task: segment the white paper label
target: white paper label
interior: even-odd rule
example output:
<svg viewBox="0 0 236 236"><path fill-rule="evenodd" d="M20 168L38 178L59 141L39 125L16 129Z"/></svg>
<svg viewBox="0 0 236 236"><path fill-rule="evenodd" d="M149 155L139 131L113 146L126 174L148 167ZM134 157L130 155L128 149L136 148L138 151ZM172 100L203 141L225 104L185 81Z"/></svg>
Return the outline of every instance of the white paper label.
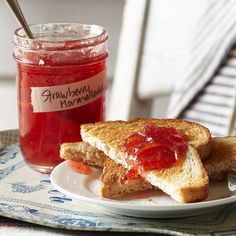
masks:
<svg viewBox="0 0 236 236"><path fill-rule="evenodd" d="M106 89L107 85L105 77L105 70L98 74L85 80L63 85L44 87L31 87L31 101L33 108L33 112L49 112L66 110L79 107L90 103L102 96Z"/></svg>

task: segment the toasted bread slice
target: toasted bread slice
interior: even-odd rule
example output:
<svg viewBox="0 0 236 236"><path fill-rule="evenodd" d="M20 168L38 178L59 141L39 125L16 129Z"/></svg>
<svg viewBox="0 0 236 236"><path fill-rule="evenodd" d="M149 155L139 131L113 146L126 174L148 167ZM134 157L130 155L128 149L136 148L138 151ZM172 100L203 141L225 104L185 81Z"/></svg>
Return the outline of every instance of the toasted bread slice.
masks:
<svg viewBox="0 0 236 236"><path fill-rule="evenodd" d="M156 119L148 118L144 119L142 118L127 121L114 121L100 122L93 124L87 124L81 125L81 133L83 141L90 143L93 147L93 143L99 143L94 140L98 139L102 142L106 141L108 144L114 141L115 149L118 150L123 150L124 146L124 142L130 134L142 130L145 125L149 124L154 125L158 127L174 127L184 133L188 138L188 142L195 148L196 148L201 158L201 159L205 159L209 154L211 149L211 134L207 128L197 123L191 122L185 120L171 119ZM102 145L105 146L104 142ZM106 149L108 147L103 147ZM96 137L93 135L96 134ZM96 148L100 149L99 147Z"/></svg>
<svg viewBox="0 0 236 236"><path fill-rule="evenodd" d="M81 125L81 133L82 139L86 142L102 151L117 163L121 164L123 167L128 168L126 161L127 154L124 150L125 140L132 134L143 130L145 125L150 124L160 127L175 127L183 132L187 135L189 142L198 147L201 153L205 153L201 150L204 150L209 154L209 150L211 138L208 130L202 126L195 123L180 120L136 119L128 122L120 121L101 122L94 124ZM145 180L152 184L154 186L159 188L171 196L177 201L186 203L201 200L207 197L208 193L208 188L209 182L207 174L203 166L198 153L190 144L187 149L186 157L181 164L175 165L170 168L158 170L146 171L144 176Z"/></svg>
<svg viewBox="0 0 236 236"><path fill-rule="evenodd" d="M73 143L63 143L60 148L60 156L62 159L69 160L79 161L81 160L85 163L90 166L94 166L103 168L104 164L107 159L107 156L101 151L84 142L75 142Z"/></svg>
<svg viewBox="0 0 236 236"><path fill-rule="evenodd" d="M76 142L78 143L70 143L61 145L61 155L63 159L73 160L77 160L78 157L83 158L85 162L89 165L97 166L102 168L104 167L102 176L101 181L101 188L100 192L102 197L114 199L120 198L129 193L138 192L154 188L151 185L141 177L136 179L129 179L124 182L123 180L123 176L126 172L125 168L120 165L116 164L113 160L109 159L103 152L93 147L86 143ZM211 152L208 158L203 161L204 168L205 168L210 179L214 181L219 181L223 180L227 176L227 172L231 170L231 168L236 168L236 136L232 137L220 137L212 139L212 145Z"/></svg>
<svg viewBox="0 0 236 236"><path fill-rule="evenodd" d="M189 147L186 160L183 163L183 165L176 165L171 168L159 170L152 171L148 173L144 178L141 177L124 181L123 177L126 173L126 169L109 159L105 163L103 174L101 178L101 186L100 193L102 197L116 199L121 197L128 193L138 192L155 188L152 186L157 186L176 200L180 202L194 202L206 198L208 194L208 178L206 173L195 149L190 146Z"/></svg>
<svg viewBox="0 0 236 236"><path fill-rule="evenodd" d="M112 160L108 158L104 165L103 173L101 180L101 187L100 192L102 197L114 199L120 198L128 193L132 193L138 191L143 191L151 189L153 185L147 184L146 180L141 177L137 179L127 179L124 186L122 178L126 172L125 168L117 164ZM217 181L221 181L226 178L227 174L232 168L236 168L236 137L221 137L217 138L212 138L212 149L210 154L208 158L203 161L203 165L206 170L210 180ZM136 187L132 187L137 183L137 186L141 186L140 189ZM112 173L109 171L112 170Z"/></svg>
<svg viewBox="0 0 236 236"><path fill-rule="evenodd" d="M147 171L144 177L146 181L159 188L165 192L169 195L174 199L180 202L185 203L194 202L205 199L208 195L209 185L209 181L207 173L204 168L198 153L190 144L187 151L185 160L180 164L175 165L170 168L158 170Z"/></svg>
<svg viewBox="0 0 236 236"><path fill-rule="evenodd" d="M226 176L228 171L229 171L233 168L236 168L236 136L231 136L233 137L223 137L213 138L212 141L212 147L211 152L208 158L203 161L204 168L205 168L211 180L219 181L224 180Z"/></svg>
<svg viewBox="0 0 236 236"><path fill-rule="evenodd" d="M232 136L230 137L220 137L212 138L211 146L211 150L210 154L207 159L203 160L203 164L211 181L222 181L226 177L228 170L229 172L232 168L236 168L236 136ZM103 168L105 164L107 159L109 159L103 152L97 149L86 143L82 142L75 142L73 143L65 143L61 145L60 154L62 159L69 160L78 160L83 159L84 162L89 165L98 167ZM117 168L115 162L113 165L112 163L113 169ZM116 173L118 174L121 172L117 171ZM109 169L108 167L105 169Z"/></svg>
<svg viewBox="0 0 236 236"><path fill-rule="evenodd" d="M155 188L141 177L134 179L129 179L123 182L123 178L127 171L121 165L117 165L114 161L109 158L101 151L84 142L75 142L73 143L63 143L60 148L60 155L62 159L67 160L79 161L83 160L83 162L90 166L93 166L103 168L103 174L101 178L101 189L100 187L101 196L112 199L116 199L121 197L129 193L140 192L149 189Z"/></svg>
<svg viewBox="0 0 236 236"><path fill-rule="evenodd" d="M82 158L85 163L89 165L103 168L103 173L101 178L100 195L105 198L116 199L120 198L125 195L130 193L139 192L155 188L151 184L147 182L144 178L140 176L139 178L131 179L124 180L123 178L127 171L122 165L117 164L112 160L106 156L103 152L93 147L86 143L79 142L75 143L68 143L61 145L61 157L66 160L77 160Z"/></svg>
<svg viewBox="0 0 236 236"><path fill-rule="evenodd" d="M103 168L104 164L103 174L101 180L101 196L114 199L119 198L129 193L151 189L153 187L141 177L136 179L130 179L123 182L123 176L126 171L122 166L117 164L106 156L103 152L85 143L77 142L79 143L75 143L63 144L61 147L61 154L64 159L73 160L77 160L78 157L83 158L85 162L89 165L97 166ZM223 180L227 176L227 172L231 170L231 168L236 168L236 137L219 137L212 139L212 147L211 152L208 158L203 161L203 165L207 172L210 179L214 181L219 181Z"/></svg>
<svg viewBox="0 0 236 236"><path fill-rule="evenodd" d="M108 158L104 165L102 177L101 176L100 195L103 197L113 199L117 199L126 195L130 193L139 192L150 189L151 189L155 188L141 177L136 177L138 178L124 180L124 176L126 175L126 169L122 166L118 164L117 164L112 160Z"/></svg>

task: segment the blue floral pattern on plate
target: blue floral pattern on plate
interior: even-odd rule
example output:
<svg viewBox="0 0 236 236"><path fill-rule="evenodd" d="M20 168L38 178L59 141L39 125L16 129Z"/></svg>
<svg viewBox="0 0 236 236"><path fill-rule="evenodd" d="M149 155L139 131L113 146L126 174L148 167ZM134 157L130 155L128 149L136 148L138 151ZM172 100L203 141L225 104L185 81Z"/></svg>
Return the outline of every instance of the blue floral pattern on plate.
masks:
<svg viewBox="0 0 236 236"><path fill-rule="evenodd" d="M189 234L200 235L236 235L236 204L228 205L217 210L200 216L172 219L149 219L135 218L114 214L107 211L94 205L86 204L80 201L71 198L59 192L53 188L49 180L49 176L34 172L25 165L16 139L15 144L7 145L4 149L0 150L0 215L8 217L51 227L78 230L109 231L138 232L147 232L183 235ZM0 131L0 140L4 137L4 133ZM12 134L16 136L15 130Z"/></svg>

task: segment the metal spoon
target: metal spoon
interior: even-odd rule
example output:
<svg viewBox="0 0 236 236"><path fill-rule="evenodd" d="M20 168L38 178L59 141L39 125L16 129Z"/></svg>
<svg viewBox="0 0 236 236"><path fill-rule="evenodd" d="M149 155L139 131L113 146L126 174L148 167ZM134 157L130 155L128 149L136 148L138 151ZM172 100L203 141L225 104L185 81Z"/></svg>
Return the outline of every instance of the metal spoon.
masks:
<svg viewBox="0 0 236 236"><path fill-rule="evenodd" d="M34 38L32 33L28 25L22 12L18 2L17 0L5 0L5 1L18 21L18 22L20 25L24 30L28 38L32 39Z"/></svg>

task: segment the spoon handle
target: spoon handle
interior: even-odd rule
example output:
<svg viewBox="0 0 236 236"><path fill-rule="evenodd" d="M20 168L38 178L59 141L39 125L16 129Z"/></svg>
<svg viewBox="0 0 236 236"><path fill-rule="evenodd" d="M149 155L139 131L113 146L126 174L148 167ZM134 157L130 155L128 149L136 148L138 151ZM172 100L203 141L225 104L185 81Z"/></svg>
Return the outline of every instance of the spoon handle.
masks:
<svg viewBox="0 0 236 236"><path fill-rule="evenodd" d="M28 38L32 39L34 38L32 33L28 25L22 12L18 2L17 0L5 0L5 1L11 10L18 21L19 23L25 31L26 34Z"/></svg>

